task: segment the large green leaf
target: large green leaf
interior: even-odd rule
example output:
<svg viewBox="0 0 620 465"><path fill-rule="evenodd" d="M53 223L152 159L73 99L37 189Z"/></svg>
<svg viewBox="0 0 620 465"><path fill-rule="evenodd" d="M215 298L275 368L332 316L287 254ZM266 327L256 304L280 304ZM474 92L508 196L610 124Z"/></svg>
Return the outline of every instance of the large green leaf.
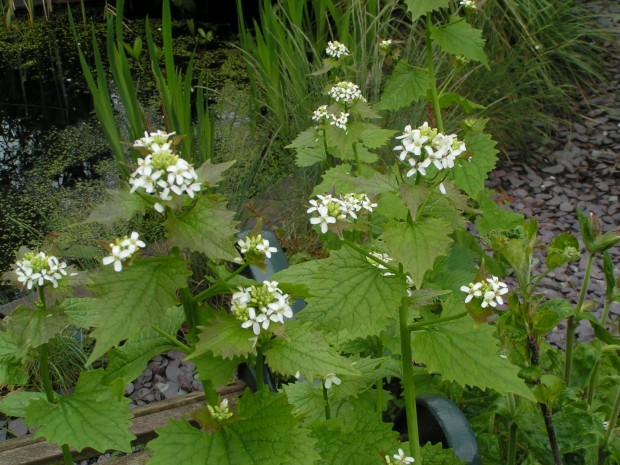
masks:
<svg viewBox="0 0 620 465"><path fill-rule="evenodd" d="M479 192L484 188L484 183L490 173L493 169L497 160L497 155L496 142L492 139L490 135L482 133L467 134L464 139L467 150L466 154L471 158L467 159L460 158L455 162L455 166L452 172L456 186L466 192L470 197L475 198Z"/></svg>
<svg viewBox="0 0 620 465"><path fill-rule="evenodd" d="M11 314L8 329L13 335L13 338L24 351L30 348L36 348L45 343L60 333L67 325L67 319L61 308L57 306L50 309L37 308L33 309L24 306L20 306Z"/></svg>
<svg viewBox="0 0 620 465"><path fill-rule="evenodd" d="M447 254L449 245L453 241L449 236L452 231L452 227L439 218L429 218L412 224L404 222L394 222L387 224L381 237L387 246L393 259L403 265L405 271L409 273L419 289L422 284L425 273L432 269L436 258Z"/></svg>
<svg viewBox="0 0 620 465"><path fill-rule="evenodd" d="M246 360L242 357L224 358L216 356L211 352L207 352L194 356L191 361L195 365L200 377L201 381L209 380L214 387L224 386L228 384L235 375L237 371L238 366Z"/></svg>
<svg viewBox="0 0 620 465"><path fill-rule="evenodd" d="M26 408L24 422L29 426L38 428L34 438L44 437L48 443L67 444L79 451L89 446L102 453L109 449L131 452L131 441L136 438L128 432L132 416L128 407L129 399L117 396L111 388L102 383L103 369L81 373L74 393L67 397L61 397L57 403L51 403L44 399L31 400Z"/></svg>
<svg viewBox="0 0 620 465"><path fill-rule="evenodd" d="M6 415L14 417L23 417L26 415L25 410L32 400L45 400L46 396L45 393L32 391L15 391L9 393L0 399L0 411Z"/></svg>
<svg viewBox="0 0 620 465"><path fill-rule="evenodd" d="M61 305L71 324L81 328L88 329L92 327L97 323L98 315L95 311L95 307L93 304L95 298L68 298L63 301Z"/></svg>
<svg viewBox="0 0 620 465"><path fill-rule="evenodd" d="M251 328L242 328L242 322L236 318L232 313L226 312L216 312L205 327L200 327L199 341L196 343L194 352L188 357L188 361L200 355L210 352L217 356L225 358L243 357L255 353L254 345L256 336L253 332Z"/></svg>
<svg viewBox="0 0 620 465"><path fill-rule="evenodd" d="M461 55L472 60L480 62L488 69L488 59L484 51L484 45L485 41L482 37L482 31L474 28L466 21L462 17L456 16L451 16L449 24L440 26L433 26L431 30L431 37L440 47L445 52L457 55Z"/></svg>
<svg viewBox="0 0 620 465"><path fill-rule="evenodd" d="M85 221L86 223L93 222L97 222L106 225L110 225L118 221L126 222L132 219L136 214L144 212L149 205L141 196L136 193L131 193L127 190L115 189L117 190L108 190L106 200L95 208Z"/></svg>
<svg viewBox="0 0 620 465"><path fill-rule="evenodd" d="M194 427L185 420L169 422L167 426L157 430L159 437L150 442L148 447L155 453L147 465L169 465L175 463L182 463L186 465L287 465L313 465L320 459L315 449L316 440L310 437L310 431L301 427L292 412L292 406L288 404L284 394L273 394L265 391L254 394L247 392L240 399L238 405L238 414L239 420L212 434Z"/></svg>
<svg viewBox="0 0 620 465"><path fill-rule="evenodd" d="M0 331L0 362L6 362L17 358L17 357L20 352L20 348L18 344L14 339L12 335L6 332Z"/></svg>
<svg viewBox="0 0 620 465"><path fill-rule="evenodd" d="M421 453L424 465L465 465L465 461L458 458L452 449L444 449L441 443L432 444L428 441L421 449Z"/></svg>
<svg viewBox="0 0 620 465"><path fill-rule="evenodd" d="M187 286L187 277L191 274L184 263L179 257L169 256L156 258L138 259L130 266L118 273L106 268L93 277L94 282L91 288L98 298L93 301L93 311L98 315L96 327L92 335L98 341L89 359L90 364L119 342L137 335L144 328L154 324L162 317L167 309L177 304L176 290Z"/></svg>
<svg viewBox="0 0 620 465"><path fill-rule="evenodd" d="M208 160L196 169L196 173L200 182L208 185L209 186L216 186L223 178L223 173L235 164L236 161L234 160L222 163L213 164Z"/></svg>
<svg viewBox="0 0 620 465"><path fill-rule="evenodd" d="M120 347L112 349L108 354L108 364L105 371L104 382L110 382L115 379L121 379L126 384L137 378L144 370L147 364L154 356L177 348L177 346L151 328L145 328L135 337L128 341ZM154 325L168 334L175 336L183 321L185 315L180 307L171 307L164 312L161 317Z"/></svg>
<svg viewBox="0 0 620 465"><path fill-rule="evenodd" d="M412 16L412 20L414 21L430 12L438 10L442 8L448 8L449 0L405 0L407 5L408 9Z"/></svg>
<svg viewBox="0 0 620 465"><path fill-rule="evenodd" d="M387 327L390 319L397 318L399 305L406 289L404 280L391 276L383 276L381 270L370 264L364 255L346 248L333 252L329 258L305 263L293 266L276 274L273 278L279 282L304 285L308 290L310 295L307 299L307 306L298 315L299 320L313 322L320 327L335 333L347 329L351 338L377 335Z"/></svg>
<svg viewBox="0 0 620 465"><path fill-rule="evenodd" d="M429 372L441 374L443 379L456 382L462 386L474 386L484 389L491 388L502 394L513 393L534 401L532 393L518 376L519 368L513 365L505 359L499 356L498 342L493 336L494 328L484 324L476 328L470 319L461 319L452 322L427 326L420 331L412 332L413 356L416 362L425 363Z"/></svg>
<svg viewBox="0 0 620 465"><path fill-rule="evenodd" d="M567 232L562 232L552 240L547 249L546 260L547 269L553 269L580 258L581 254L578 240L575 236Z"/></svg>
<svg viewBox="0 0 620 465"><path fill-rule="evenodd" d="M482 214L476 220L476 227L481 234L486 235L494 231L508 231L524 224L524 218L521 214L502 208L489 198L487 192L481 191L476 199Z"/></svg>
<svg viewBox="0 0 620 465"><path fill-rule="evenodd" d="M367 409L356 409L345 417L332 419L327 421L315 422L311 426L314 435L318 440L318 447L321 452L322 464L331 465L375 465L379 463L378 458L386 454L386 451L397 451L399 445L398 438L398 433L392 430L392 425L382 422L373 410Z"/></svg>
<svg viewBox="0 0 620 465"><path fill-rule="evenodd" d="M273 370L279 373L292 376L299 372L302 376L310 381L323 378L330 373L334 373L339 376L344 374L351 375L359 375L358 371L351 366L351 361L338 355L335 349L331 347L323 334L306 325L301 325L297 323L292 323L287 326L287 338L280 338L273 340L266 354L266 361Z"/></svg>
<svg viewBox="0 0 620 465"><path fill-rule="evenodd" d="M324 172L322 182L315 187L313 191L313 195L324 194L335 189L337 194L356 193L364 193L372 197L373 195L398 189L395 177L388 174L383 174L375 171L369 168L363 171L356 176L351 176L350 167L346 165L339 165Z"/></svg>
<svg viewBox="0 0 620 465"><path fill-rule="evenodd" d="M175 217L169 217L165 223L170 241L176 246L203 253L213 260L221 259L233 261L238 254L234 246L236 229L235 213L226 208L226 202L218 195L208 195L201 197L191 210Z"/></svg>
<svg viewBox="0 0 620 465"><path fill-rule="evenodd" d="M362 144L368 148L374 149L383 147L396 134L395 130L384 129L374 124L367 123L362 125L363 129L359 137Z"/></svg>
<svg viewBox="0 0 620 465"><path fill-rule="evenodd" d="M430 86L430 78L427 69L415 67L405 62L401 61L397 65L392 72L386 84L380 101L375 105L375 109L380 110L397 110L408 106L419 99L425 97Z"/></svg>

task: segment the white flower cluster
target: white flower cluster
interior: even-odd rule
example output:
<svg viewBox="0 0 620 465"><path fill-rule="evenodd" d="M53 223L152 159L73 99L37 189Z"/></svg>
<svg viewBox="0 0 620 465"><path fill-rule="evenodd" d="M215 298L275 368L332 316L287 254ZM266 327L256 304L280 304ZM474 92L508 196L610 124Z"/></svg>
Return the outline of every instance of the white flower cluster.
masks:
<svg viewBox="0 0 620 465"><path fill-rule="evenodd" d="M406 456L403 450L399 448L397 454L394 454L392 458L390 458L389 455L384 456L386 465L408 465L414 463L415 459L409 456Z"/></svg>
<svg viewBox="0 0 620 465"><path fill-rule="evenodd" d="M32 289L33 285L44 286L48 282L52 283L54 288L58 288L58 281L67 275L66 266L66 262L61 262L56 256L48 256L43 252L36 253L30 252L25 254L23 258L15 263L15 267L14 272L16 273L18 281L24 285L28 289Z"/></svg>
<svg viewBox="0 0 620 465"><path fill-rule="evenodd" d="M370 252L370 254L385 263L389 263L393 261L393 258L389 254L380 252ZM406 275L407 293L408 297L413 297L413 291L415 288L415 284L413 280L409 274ZM380 262L376 261L369 257L366 257L367 261L372 265L381 270L388 270L388 268ZM390 271L383 271L382 276L386 277L395 275Z"/></svg>
<svg viewBox="0 0 620 465"><path fill-rule="evenodd" d="M230 419L234 414L229 410L229 404L228 399L224 399L220 402L219 406L215 406L207 405L207 408L212 417L217 421L220 422Z"/></svg>
<svg viewBox="0 0 620 465"><path fill-rule="evenodd" d="M406 126L402 134L395 138L401 141L401 145L394 147L394 150L400 152L397 158L411 166L405 176L410 177L418 173L424 176L426 175L426 169L432 164L439 170L454 168L455 159L466 150L465 144L457 139L456 135L445 135L432 128L430 128L426 122L422 125L414 130L410 124Z"/></svg>
<svg viewBox="0 0 620 465"><path fill-rule="evenodd" d="M159 131L148 133L146 130L144 133L144 137L135 141L133 145L136 148L142 148L151 151L151 147L154 143L160 146L168 142L171 137L176 133L168 133L164 131L158 130Z"/></svg>
<svg viewBox="0 0 620 465"><path fill-rule="evenodd" d="M349 115L349 113L345 112L340 112L340 116L327 111L327 105L321 105L314 111L312 116L312 120L316 122L321 123L329 121L330 125L333 125L337 127L346 131Z"/></svg>
<svg viewBox="0 0 620 465"><path fill-rule="evenodd" d="M114 270L118 272L122 271L122 262L129 260L139 248L143 248L147 245L139 239L139 234L135 231L128 237L120 238L116 239L115 243L110 243L109 246L111 250L111 255L103 258L102 261L103 265L107 265L114 264Z"/></svg>
<svg viewBox="0 0 620 465"><path fill-rule="evenodd" d="M467 9L476 10L477 8L476 4L474 0L461 0L460 3L460 5Z"/></svg>
<svg viewBox="0 0 620 465"><path fill-rule="evenodd" d="M343 56L348 56L350 53L347 47L343 44L337 41L329 41L325 52L327 56L332 58L339 59Z"/></svg>
<svg viewBox="0 0 620 465"><path fill-rule="evenodd" d="M174 153L169 143L160 144L154 141L149 142L146 137L135 142L133 146L141 146L150 152L144 159L138 159L138 168L131 175L129 182L132 186L130 192L134 192L139 189L143 190L149 194L154 194L163 202L174 200L172 194L180 197L186 194L191 198L202 189L196 173L191 164ZM164 213L164 206L157 201L154 206L156 211ZM158 141L170 135L164 133L156 137Z"/></svg>
<svg viewBox="0 0 620 465"><path fill-rule="evenodd" d="M240 239L237 244L239 247L241 253L245 255L246 260L250 262L257 260L262 261L266 258L271 258L271 254L277 252L277 248L271 246L268 240L263 238L261 234L254 236L247 235L244 239Z"/></svg>
<svg viewBox="0 0 620 465"><path fill-rule="evenodd" d="M335 85L328 91L328 95L333 98L337 102L342 103L346 105L352 105L359 101L367 102L366 100L362 95L360 88L355 84L351 82L344 81Z"/></svg>
<svg viewBox="0 0 620 465"><path fill-rule="evenodd" d="M283 294L279 288L277 281L264 281L262 285L246 288L240 287L238 292L233 294L231 304L231 309L236 318L242 321L241 327L246 328L251 328L256 336L260 335L261 330L268 330L270 323L284 323L284 318L293 318L293 312L289 304L289 294Z"/></svg>
<svg viewBox="0 0 620 465"><path fill-rule="evenodd" d="M372 203L366 194L361 194L349 193L339 197L335 197L329 194L323 195L318 195L316 199L311 199L309 202L311 206L307 211L308 214L317 214L310 218L310 223L320 225L322 234L327 233L329 224L334 224L338 221L352 221L358 218L357 213L364 211L371 213L378 204Z"/></svg>
<svg viewBox="0 0 620 465"><path fill-rule="evenodd" d="M468 303L474 299L481 299L481 308L492 307L503 304L503 300L501 296L509 292L506 284L500 281L498 277L493 276L483 281L468 284L470 286L463 286L459 289L467 294L464 303Z"/></svg>
<svg viewBox="0 0 620 465"><path fill-rule="evenodd" d="M330 389L333 385L337 385L337 386L341 384L341 378L337 377L335 373L329 373L325 376L324 381L324 385L325 389Z"/></svg>

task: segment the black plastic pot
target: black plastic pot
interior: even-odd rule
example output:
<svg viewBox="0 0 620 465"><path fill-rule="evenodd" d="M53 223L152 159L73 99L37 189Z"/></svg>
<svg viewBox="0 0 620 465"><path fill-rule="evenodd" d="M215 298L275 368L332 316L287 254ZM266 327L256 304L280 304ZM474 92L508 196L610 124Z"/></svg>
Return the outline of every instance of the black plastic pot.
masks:
<svg viewBox="0 0 620 465"><path fill-rule="evenodd" d="M477 442L469 422L459 408L447 398L439 395L430 394L417 397L416 402L420 440L421 445L428 443L436 444L441 443L443 447L453 449L456 456L465 461L467 465L481 465L481 458ZM407 430L406 412L404 408L397 415L394 422L394 429L405 434Z"/></svg>

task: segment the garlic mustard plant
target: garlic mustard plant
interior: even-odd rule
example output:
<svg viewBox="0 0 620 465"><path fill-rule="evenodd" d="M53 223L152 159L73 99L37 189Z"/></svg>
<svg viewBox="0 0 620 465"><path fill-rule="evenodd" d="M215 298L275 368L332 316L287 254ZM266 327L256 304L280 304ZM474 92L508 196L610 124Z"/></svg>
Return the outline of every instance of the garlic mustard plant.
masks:
<svg viewBox="0 0 620 465"><path fill-rule="evenodd" d="M242 328L251 328L256 337L261 334L261 330L265 331L269 329L271 323L284 324L285 318L289 319L293 317L293 312L289 303L289 294L283 294L278 287L278 283L274 281L264 281L262 285L247 287L240 287L238 291L232 295L231 310L235 317L242 322L241 324Z"/></svg>
<svg viewBox="0 0 620 465"><path fill-rule="evenodd" d="M46 253L42 252L37 253L33 252L27 252L22 259L17 261L14 266L14 271L18 280L26 288L30 290L34 285L41 287L49 283L56 289L60 280L67 275L67 263L52 255L48 256Z"/></svg>
<svg viewBox="0 0 620 465"><path fill-rule="evenodd" d="M378 204L372 202L366 194L361 194L349 193L339 197L335 197L329 194L323 195L318 195L316 199L309 200L310 208L307 209L307 213L312 215L309 222L314 225L319 225L322 233L327 233L330 225L334 225L339 221L344 224L350 223L358 219L358 213L371 213Z"/></svg>
<svg viewBox="0 0 620 465"><path fill-rule="evenodd" d="M325 51L326 55L332 58L339 59L344 56L349 56L350 53L347 47L343 44L337 41L329 41L327 47Z"/></svg>
<svg viewBox="0 0 620 465"><path fill-rule="evenodd" d="M397 453L392 456L386 455L384 458L386 465L407 465L411 464L415 462L414 457L406 456L403 450L399 448Z"/></svg>
<svg viewBox="0 0 620 465"><path fill-rule="evenodd" d="M129 237L125 236L124 238L117 238L115 242L109 244L111 255L104 257L102 260L103 265L108 265L113 264L116 272L122 271L123 262L130 260L135 253L141 248L145 248L146 245L143 241L139 239L139 233L134 231Z"/></svg>
<svg viewBox="0 0 620 465"><path fill-rule="evenodd" d="M207 408L213 419L219 422L223 422L233 417L233 412L230 411L228 399L223 399L219 404L214 406L210 405L207 405Z"/></svg>
<svg viewBox="0 0 620 465"><path fill-rule="evenodd" d="M328 91L328 95L333 98L336 102L344 104L345 108L358 102L359 101L366 102L366 99L364 98L358 85L348 81L344 81L336 84Z"/></svg>
<svg viewBox="0 0 620 465"><path fill-rule="evenodd" d="M471 283L467 286L463 286L459 289L467 294L464 303L468 303L472 301L480 301L481 308L492 307L503 304L502 296L508 293L508 286L503 282L499 281L499 277L493 276L485 280L474 283Z"/></svg>

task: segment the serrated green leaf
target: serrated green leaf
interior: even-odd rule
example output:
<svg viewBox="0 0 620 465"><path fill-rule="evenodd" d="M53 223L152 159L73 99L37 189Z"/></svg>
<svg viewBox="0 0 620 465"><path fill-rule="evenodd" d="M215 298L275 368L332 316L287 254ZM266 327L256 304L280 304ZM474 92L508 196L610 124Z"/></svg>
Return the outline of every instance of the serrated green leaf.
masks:
<svg viewBox="0 0 620 465"><path fill-rule="evenodd" d="M388 174L379 173L371 169L363 170L356 176L352 176L350 172L350 167L345 165L340 165L326 171L323 176L323 181L314 188L313 195L325 194L335 188L337 194L356 193L365 193L370 196L398 189L395 177Z"/></svg>
<svg viewBox="0 0 620 465"><path fill-rule="evenodd" d="M54 404L44 399L32 400L26 408L24 421L28 426L38 427L34 438L44 437L48 443L66 444L80 451L88 446L102 453L110 449L131 453L131 441L136 438L128 432L132 415L128 407L129 398L118 398L110 388L102 383L103 369L81 373L73 395L62 397Z"/></svg>
<svg viewBox="0 0 620 465"><path fill-rule="evenodd" d="M314 322L322 328L336 333L342 330L348 330L351 338L377 335L386 328L390 319L397 317L401 299L406 291L404 279L383 276L380 270L368 262L364 256L347 248L333 251L329 258L295 265L274 275L273 279L279 282L302 284L308 289L310 295L307 299L307 307L297 315L301 321Z"/></svg>
<svg viewBox="0 0 620 465"><path fill-rule="evenodd" d="M97 222L109 226L118 221L128 222L137 214L145 211L149 204L137 194L128 192L130 190L111 189L107 191L106 200L95 208L84 222L86 223Z"/></svg>
<svg viewBox="0 0 620 465"><path fill-rule="evenodd" d="M436 26L431 27L431 37L440 47L445 52L457 55L461 55L472 60L478 61L488 68L488 59L484 51L484 47L485 41L482 37L482 30L474 29L464 18L457 16L452 16L448 25Z"/></svg>
<svg viewBox="0 0 620 465"><path fill-rule="evenodd" d="M176 346L151 328L146 328L120 347L110 350L108 354L108 362L103 379L105 383L109 383L116 379L121 379L124 385L137 378L144 370L147 364L154 356L178 348ZM176 334L184 319L184 313L180 307L173 307L164 311L159 321L153 324L171 336Z"/></svg>
<svg viewBox="0 0 620 465"><path fill-rule="evenodd" d="M323 378L330 373L334 373L339 376L346 375L359 376L359 372L351 366L351 361L338 355L325 338L322 333L313 329L309 326L291 322L286 328L286 338L278 338L272 341L266 355L266 361L273 370L279 373L292 376L299 372L303 378L313 381L318 378Z"/></svg>
<svg viewBox="0 0 620 465"><path fill-rule="evenodd" d="M43 392L21 391L16 391L9 393L0 399L0 411L6 415L14 417L23 417L26 415L25 410L32 400L46 400L46 396Z"/></svg>
<svg viewBox="0 0 620 465"><path fill-rule="evenodd" d="M448 248L452 240L449 236L452 231L451 227L442 220L435 218L429 218L411 224L403 222L393 222L385 226L381 239L387 246L393 259L403 265L405 271L409 273L418 288L422 286L425 273L432 269L436 258L447 254Z"/></svg>
<svg viewBox="0 0 620 465"><path fill-rule="evenodd" d="M612 301L614 296L614 291L616 287L616 282L614 274L614 266L610 255L608 251L603 252L603 269L605 278L606 286L606 296L607 300Z"/></svg>
<svg viewBox="0 0 620 465"><path fill-rule="evenodd" d="M391 140L397 131L381 128L373 124L365 123L367 124L363 124L363 129L359 137L360 142L369 149L374 149L382 147Z"/></svg>
<svg viewBox="0 0 620 465"><path fill-rule="evenodd" d="M265 391L254 394L246 392L239 401L238 406L239 420L212 434L195 428L185 420L169 422L167 426L157 430L159 437L150 442L148 447L153 451L153 456L147 465L169 465L173 463L182 463L186 465L289 465L293 463L300 465L313 465L320 459L315 449L316 440L310 437L310 431L301 427L292 414L292 406L288 404L283 394L272 394Z"/></svg>
<svg viewBox="0 0 620 465"><path fill-rule="evenodd" d="M321 452L322 463L332 465L376 465L378 462L377 458L385 455L386 451L397 451L399 443L397 438L398 433L392 430L392 425L381 422L377 415L371 409L358 409L343 417L315 423L311 425L313 436L318 439L318 447Z"/></svg>
<svg viewBox="0 0 620 465"><path fill-rule="evenodd" d="M306 147L296 149L296 162L297 166L302 167L307 167L312 166L316 164L324 162L326 159L326 155L324 147Z"/></svg>
<svg viewBox="0 0 620 465"><path fill-rule="evenodd" d="M579 259L581 255L579 251L579 244L577 238L571 234L566 232L563 232L554 238L549 245L547 249L546 262L547 268L551 270L565 264Z"/></svg>
<svg viewBox="0 0 620 465"><path fill-rule="evenodd" d="M0 362L6 362L18 358L18 354L22 352L18 344L15 340L12 335L6 332L0 332Z"/></svg>
<svg viewBox="0 0 620 465"><path fill-rule="evenodd" d="M482 389L493 389L502 394L509 393L517 394L530 400L534 400L534 396L522 380L518 376L519 369L506 360L500 357L498 353L498 342L493 336L493 328L483 324L476 328L471 320L467 318L452 322L428 326L421 330L412 333L413 353L416 361L425 363L429 372L441 374L443 379L456 382L462 386L476 386Z"/></svg>
<svg viewBox="0 0 620 465"><path fill-rule="evenodd" d="M492 139L490 135L481 133L467 134L464 139L469 159L460 158L456 160L454 169L452 171L453 177L455 184L472 198L476 198L479 192L484 189L484 183L487 178L489 173L493 170L497 161L497 155L496 142Z"/></svg>
<svg viewBox="0 0 620 465"><path fill-rule="evenodd" d="M430 190L423 184L414 185L410 184L401 184L399 189L400 197L407 207L413 219L416 220L418 216L418 211L430 195Z"/></svg>
<svg viewBox="0 0 620 465"><path fill-rule="evenodd" d="M421 447L421 453L424 465L465 465L465 461L458 458L452 449L444 449L441 443L433 444L429 442Z"/></svg>
<svg viewBox="0 0 620 465"><path fill-rule="evenodd" d="M241 357L234 357L230 359L214 356L211 352L207 352L193 357L191 361L196 367L202 381L209 380L214 387L225 386L232 380L236 373L239 365L246 360Z"/></svg>
<svg viewBox="0 0 620 465"><path fill-rule="evenodd" d="M241 328L241 321L234 317L233 313L223 312L217 312L209 321L208 325L204 327L200 327L199 340L196 344L194 352L187 358L189 360L211 351L215 355L225 358L244 357L249 355L255 353L252 339L256 337L251 328Z"/></svg>
<svg viewBox="0 0 620 465"><path fill-rule="evenodd" d="M166 220L165 225L168 231L168 236L173 245L193 251L202 252L209 258L213 260L221 259L232 261L239 256L234 246L236 229L235 213L226 208L226 203L221 196L213 195L207 195L201 197L191 210L176 217L170 217Z"/></svg>
<svg viewBox="0 0 620 465"><path fill-rule="evenodd" d="M94 312L98 315L95 329L92 336L98 341L87 363L91 363L120 342L136 335L144 328L156 323L169 308L177 304L176 290L187 286L187 278L191 273L180 258L173 256L155 258L137 259L128 267L117 273L110 269L104 269L94 276L91 288L98 298L92 303Z"/></svg>
<svg viewBox="0 0 620 465"><path fill-rule="evenodd" d="M442 8L447 8L449 3L448 0L405 0L409 12L412 16L412 20L414 21L430 12L438 10Z"/></svg>
<svg viewBox="0 0 620 465"><path fill-rule="evenodd" d="M98 314L95 312L93 303L95 302L95 298L68 298L63 301L61 305L71 324L81 328L88 329L94 327L98 318Z"/></svg>
<svg viewBox="0 0 620 465"><path fill-rule="evenodd" d="M558 298L556 299L552 299L543 303L538 307L533 319L534 328L537 334L542 337L552 330L556 325L569 316L574 313L573 305L565 299Z"/></svg>
<svg viewBox="0 0 620 465"><path fill-rule="evenodd" d="M393 70L386 84L380 101L374 106L376 110L382 111L387 110L391 111L400 109L408 106L419 99L425 97L430 86L430 78L427 69L415 67L405 62L400 61Z"/></svg>
<svg viewBox="0 0 620 465"><path fill-rule="evenodd" d="M322 146L322 138L318 131L316 127L312 126L298 134L296 138L288 145L284 148L294 149L311 147Z"/></svg>
<svg viewBox="0 0 620 465"><path fill-rule="evenodd" d="M458 94L454 93L446 92L448 93L442 93L439 98L439 103L441 108L446 108L453 104L455 104L462 108L466 113L471 113L472 111L485 108L484 106L476 103Z"/></svg>
<svg viewBox="0 0 620 465"><path fill-rule="evenodd" d="M27 366L25 363L18 362L13 359L0 363L0 384L9 386L11 388L27 384L30 378Z"/></svg>
<svg viewBox="0 0 620 465"><path fill-rule="evenodd" d="M67 325L67 319L60 307L56 306L49 309L38 308L32 309L24 306L20 306L11 314L8 326L8 331L12 333L14 341L24 350L32 348L36 348L47 342L61 332Z"/></svg>
<svg viewBox="0 0 620 465"><path fill-rule="evenodd" d="M507 231L524 224L524 218L521 214L504 209L499 206L492 200L488 196L484 191L480 191L476 199L482 214L476 219L475 226L482 235L488 235L494 231Z"/></svg>
<svg viewBox="0 0 620 465"><path fill-rule="evenodd" d="M215 164L213 164L208 160L195 170L198 177L198 181L209 186L216 186L223 178L223 173L225 172L236 163L236 160Z"/></svg>

